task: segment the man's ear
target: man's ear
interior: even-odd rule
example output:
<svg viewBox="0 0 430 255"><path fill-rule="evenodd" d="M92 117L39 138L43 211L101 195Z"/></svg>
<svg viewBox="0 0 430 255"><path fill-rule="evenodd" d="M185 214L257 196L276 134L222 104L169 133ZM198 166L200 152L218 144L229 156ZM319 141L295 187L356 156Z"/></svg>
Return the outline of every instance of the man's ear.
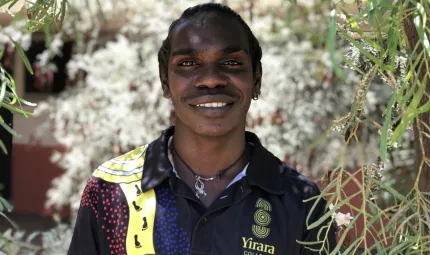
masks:
<svg viewBox="0 0 430 255"><path fill-rule="evenodd" d="M167 70L159 65L159 74L162 87L163 92L163 96L167 99L169 99L171 97L170 93L170 89L168 83L168 81Z"/></svg>
<svg viewBox="0 0 430 255"><path fill-rule="evenodd" d="M262 72L262 67L261 62L259 62L256 67L256 71L254 77L254 92L253 96L257 97L261 94L261 90Z"/></svg>

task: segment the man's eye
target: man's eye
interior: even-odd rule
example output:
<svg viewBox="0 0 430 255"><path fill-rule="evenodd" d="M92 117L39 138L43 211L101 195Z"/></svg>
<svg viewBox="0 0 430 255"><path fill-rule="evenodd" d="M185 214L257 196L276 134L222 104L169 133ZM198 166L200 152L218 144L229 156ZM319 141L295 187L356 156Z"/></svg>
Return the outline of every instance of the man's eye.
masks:
<svg viewBox="0 0 430 255"><path fill-rule="evenodd" d="M241 64L237 61L233 60L230 60L226 61L222 64L227 65L239 65Z"/></svg>
<svg viewBox="0 0 430 255"><path fill-rule="evenodd" d="M180 63L179 66L192 66L196 65L196 62L194 61L184 61Z"/></svg>

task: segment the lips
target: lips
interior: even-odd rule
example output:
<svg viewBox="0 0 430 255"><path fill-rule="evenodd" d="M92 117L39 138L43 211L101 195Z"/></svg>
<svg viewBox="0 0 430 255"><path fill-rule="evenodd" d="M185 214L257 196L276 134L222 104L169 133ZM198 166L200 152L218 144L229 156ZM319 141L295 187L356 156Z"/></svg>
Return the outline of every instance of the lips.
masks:
<svg viewBox="0 0 430 255"><path fill-rule="evenodd" d="M225 95L206 95L197 98L193 100L190 100L189 104L192 106L201 107L211 108L215 108L224 107L235 102L236 101L233 97Z"/></svg>
<svg viewBox="0 0 430 255"><path fill-rule="evenodd" d="M207 118L223 118L227 116L232 109L234 104L237 100L235 98L225 95L206 95L194 99L187 102L194 111L198 114Z"/></svg>

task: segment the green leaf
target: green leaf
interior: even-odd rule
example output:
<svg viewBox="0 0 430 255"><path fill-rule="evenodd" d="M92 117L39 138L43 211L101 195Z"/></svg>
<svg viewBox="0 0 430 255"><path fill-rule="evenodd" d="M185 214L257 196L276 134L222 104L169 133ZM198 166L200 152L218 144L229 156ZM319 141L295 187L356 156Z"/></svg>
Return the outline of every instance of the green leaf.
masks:
<svg viewBox="0 0 430 255"><path fill-rule="evenodd" d="M362 31L356 20L346 11L342 9L342 12L345 16L351 26L363 39L367 37L366 36ZM372 47L379 51L381 51L382 47L378 44L376 43L372 40L366 40Z"/></svg>
<svg viewBox="0 0 430 255"><path fill-rule="evenodd" d="M43 28L44 28L45 42L45 46L46 48L50 48L50 47L52 40L52 36L50 26L50 24L45 24Z"/></svg>
<svg viewBox="0 0 430 255"><path fill-rule="evenodd" d="M1 83L0 92L0 102L3 102L6 92L7 84L8 81L7 81L4 71L2 67L0 67L1 76L0 79Z"/></svg>
<svg viewBox="0 0 430 255"><path fill-rule="evenodd" d="M26 117L30 116L34 113L26 111L25 111L4 103L1 103L1 106L9 110L14 113L19 114Z"/></svg>
<svg viewBox="0 0 430 255"><path fill-rule="evenodd" d="M16 229L18 229L18 225L8 217L6 216L8 215L4 214L1 210L0 212L0 216L4 218L9 221L10 224Z"/></svg>
<svg viewBox="0 0 430 255"><path fill-rule="evenodd" d="M14 104L17 101L18 97L15 91L16 87L15 82L13 78L10 74L6 72L7 77L8 76L10 83L7 83L7 84L9 88L12 92L13 96L12 97L11 96L12 100L10 104ZM11 92L7 92L8 95Z"/></svg>
<svg viewBox="0 0 430 255"><path fill-rule="evenodd" d="M3 118L0 115L0 126L2 126L7 131L11 134L15 136L20 137L20 135L4 122Z"/></svg>
<svg viewBox="0 0 430 255"><path fill-rule="evenodd" d="M20 45L15 41L10 38L10 39L14 44L24 63L24 64L29 72L33 75L34 73L30 63L29 62L28 58L26 56L24 51Z"/></svg>
<svg viewBox="0 0 430 255"><path fill-rule="evenodd" d="M362 241L362 239L361 238L357 238L354 242L350 244L346 250L341 253L344 254L351 254L352 249L354 249L357 245L358 243Z"/></svg>
<svg viewBox="0 0 430 255"><path fill-rule="evenodd" d="M412 120L421 113L419 109L417 109L418 106L424 93L426 86L427 75L425 75L424 78L423 82L421 82L420 86L417 92L413 98L407 110L406 116L402 118L401 123L397 127L394 132L392 136L391 140L389 144L391 145L399 139L404 133L407 127Z"/></svg>
<svg viewBox="0 0 430 255"><path fill-rule="evenodd" d="M412 62L412 58L408 61L413 63L409 63L410 67L402 84L400 91L398 95L397 101L402 105L406 103L412 95L415 90L416 84L418 83L414 82L413 85L413 89L408 91L408 94L407 92L405 96L404 94L404 90L408 87L409 81L413 76L415 72L417 65L420 64L420 69L422 65L422 63L421 59L423 58L425 52L421 51L414 60L414 62ZM418 44L417 44L414 49L413 54L412 52L412 56L417 49L418 51ZM407 98L404 97L408 96L407 97Z"/></svg>
<svg viewBox="0 0 430 255"><path fill-rule="evenodd" d="M345 79L345 75L341 68L340 67L336 59L336 10L337 9L333 8L330 13L328 42L327 43L331 65L333 69L337 76L341 79Z"/></svg>
<svg viewBox="0 0 430 255"><path fill-rule="evenodd" d="M7 91L6 94L8 97L12 98L17 101L25 105L34 107L38 105L35 103L30 102L25 100L21 98L15 97L15 94L12 93Z"/></svg>
<svg viewBox="0 0 430 255"><path fill-rule="evenodd" d="M342 56L342 61L346 63L349 66L362 75L365 75L365 73L355 65L352 61L348 60L345 56Z"/></svg>
<svg viewBox="0 0 430 255"><path fill-rule="evenodd" d="M32 242L35 238L36 237L41 234L39 233L41 232L35 231L37 232L33 232L26 238L26 242L28 243Z"/></svg>
<svg viewBox="0 0 430 255"><path fill-rule="evenodd" d="M385 183L380 181L376 179L372 179L374 182L382 188L386 190L402 202L408 201L407 200L407 198L401 194L396 190L390 186L385 184Z"/></svg>
<svg viewBox="0 0 430 255"><path fill-rule="evenodd" d="M306 218L306 225L310 227L307 228L311 229L309 223L310 217L313 213L320 200L323 199L323 194L327 194L327 192L335 187L338 189L342 189L351 181L355 178L355 175L349 173L345 171L342 172L338 174L341 175L344 173L349 174L349 176L346 180L342 181L342 185L338 185L338 183L337 179L332 180L329 185L327 185L319 195L312 197L306 200L303 201L306 202L313 200L316 200L309 211L309 212ZM333 179L335 174L339 168L336 168L336 169L332 171L330 178L331 179ZM354 193L349 199L356 196L359 193ZM333 201L332 197L333 198L336 194L333 194L329 201ZM327 213L326 211L327 218L332 215ZM336 206L333 208L335 209L338 207ZM315 227L319 225L315 224ZM342 178L338 176L337 178Z"/></svg>
<svg viewBox="0 0 430 255"><path fill-rule="evenodd" d="M60 28L61 28L63 23L66 12L67 0L63 0L61 3L61 8L60 23Z"/></svg>
<svg viewBox="0 0 430 255"><path fill-rule="evenodd" d="M372 9L372 7L373 6L369 5L367 7L361 10L358 14L353 17L354 20L356 21L365 16L365 15L369 15L369 13Z"/></svg>
<svg viewBox="0 0 430 255"><path fill-rule="evenodd" d="M297 243L305 245L314 245L323 243L325 241L306 241L296 240Z"/></svg>
<svg viewBox="0 0 430 255"><path fill-rule="evenodd" d="M392 109L396 95L394 92L390 99L387 106L387 110L385 119L381 133L380 148L380 156L383 161L387 160L386 159L387 149L387 145L388 129L390 128L391 124L391 117Z"/></svg>
<svg viewBox="0 0 430 255"><path fill-rule="evenodd" d="M7 4L13 0L1 0L0 3L0 7L1 7Z"/></svg>
<svg viewBox="0 0 430 255"><path fill-rule="evenodd" d="M400 36L398 28L398 20L397 15L399 6L401 2L402 1L397 1L396 5L394 7L390 6L386 6L391 9L391 20L388 32L387 41L388 39L388 47L389 53L393 55L397 53L397 45L399 44L400 40ZM392 59L394 62L394 57Z"/></svg>
<svg viewBox="0 0 430 255"><path fill-rule="evenodd" d="M14 0L8 7L8 9L11 9L18 1L19 0Z"/></svg>
<svg viewBox="0 0 430 255"><path fill-rule="evenodd" d="M371 53L364 49L364 48L357 40L353 38L345 31L341 29L341 30L338 31L351 43L357 48L359 49L360 53L367 57L377 65L381 67L383 66L382 61L377 58L371 54Z"/></svg>
<svg viewBox="0 0 430 255"><path fill-rule="evenodd" d="M401 98L399 103L400 105L404 105L412 96L414 91L415 91L417 83L414 83L412 86L405 95Z"/></svg>
<svg viewBox="0 0 430 255"><path fill-rule="evenodd" d="M430 111L430 101L427 102L427 103L422 106L418 109L419 111L419 113L424 113L428 111Z"/></svg>
<svg viewBox="0 0 430 255"><path fill-rule="evenodd" d="M2 197L0 195L0 204L3 205L6 210L6 212L11 212L13 210L13 206L6 200ZM4 211L5 210L0 210L0 211Z"/></svg>
<svg viewBox="0 0 430 255"><path fill-rule="evenodd" d="M361 194L361 190L357 192L348 197L341 201L336 204L332 209L328 211L323 215L316 221L309 225L307 228L309 230L319 226L320 225L326 220L330 217L331 217L333 213L337 211L340 207L348 203L351 199L355 198L358 194Z"/></svg>
<svg viewBox="0 0 430 255"><path fill-rule="evenodd" d="M342 235L337 243L336 247L333 249L329 255L337 255L348 233L352 228L354 225L355 227L355 223L361 215L361 213L357 213L351 221L344 230L343 234Z"/></svg>
<svg viewBox="0 0 430 255"><path fill-rule="evenodd" d="M391 146L403 135L406 130L407 127L412 119L413 118L403 118L400 123L394 131L390 141L388 144Z"/></svg>
<svg viewBox="0 0 430 255"><path fill-rule="evenodd" d="M297 2L297 0L289 0L290 3L296 4Z"/></svg>
<svg viewBox="0 0 430 255"><path fill-rule="evenodd" d="M5 145L1 139L0 140L0 148L3 153L7 155L8 154L7 149Z"/></svg>
<svg viewBox="0 0 430 255"><path fill-rule="evenodd" d="M420 83L419 86L417 93L413 98L411 103L408 109L416 109L418 106L424 94L425 89L427 84L426 85L427 75L425 75L424 78L423 82Z"/></svg>
<svg viewBox="0 0 430 255"><path fill-rule="evenodd" d="M414 17L413 21L418 33L420 41L423 46L426 50L428 55L430 55L430 44L426 34L424 30L423 24L427 24L426 14L424 8L420 3L416 3L416 9L418 12Z"/></svg>

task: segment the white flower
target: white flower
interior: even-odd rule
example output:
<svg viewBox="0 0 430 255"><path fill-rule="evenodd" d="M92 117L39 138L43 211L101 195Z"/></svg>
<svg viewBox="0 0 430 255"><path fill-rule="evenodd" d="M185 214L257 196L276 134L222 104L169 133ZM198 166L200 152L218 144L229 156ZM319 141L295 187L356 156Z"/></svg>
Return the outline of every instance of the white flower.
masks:
<svg viewBox="0 0 430 255"><path fill-rule="evenodd" d="M347 213L345 214L341 212L334 212L332 215L332 216L335 220L338 226L346 226L350 223L353 218L350 213ZM330 204L329 207L330 210L332 210L334 206L333 204Z"/></svg>
<svg viewBox="0 0 430 255"><path fill-rule="evenodd" d="M345 214L340 212L337 212L334 217L335 217L336 222L338 226L345 225L343 226L347 226L353 218L350 214L350 213Z"/></svg>

